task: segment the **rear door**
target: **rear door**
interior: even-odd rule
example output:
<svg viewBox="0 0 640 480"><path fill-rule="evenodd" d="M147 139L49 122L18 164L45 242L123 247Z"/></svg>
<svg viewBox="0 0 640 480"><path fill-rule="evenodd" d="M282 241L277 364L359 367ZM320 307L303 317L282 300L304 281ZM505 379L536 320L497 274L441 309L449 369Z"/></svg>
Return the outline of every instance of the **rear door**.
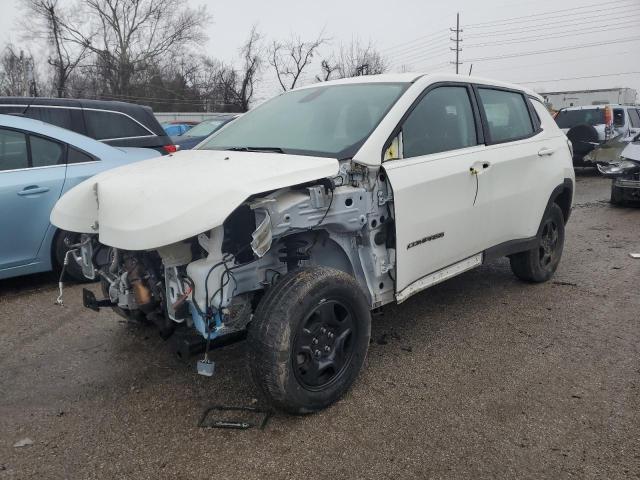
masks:
<svg viewBox="0 0 640 480"><path fill-rule="evenodd" d="M482 158L491 164L491 168L482 179L488 195L490 204L489 215L488 246L492 247L514 240L523 240L535 236L545 207L553 189L562 182L557 165L561 147L566 149L566 139L558 129L542 128L540 117L527 97L521 92L493 87L477 86L476 92L485 128L485 140L487 145Z"/></svg>
<svg viewBox="0 0 640 480"><path fill-rule="evenodd" d="M10 129L0 129L0 270L28 264L35 260L49 225L49 215L62 190L65 178L65 145L45 138Z"/></svg>
<svg viewBox="0 0 640 480"><path fill-rule="evenodd" d="M400 158L388 160L383 165L392 186L396 219L397 267L396 289L399 300L410 294L412 290L423 288L428 275L481 252L485 243L486 231L486 204L479 190L480 178L471 169L481 168L477 163L477 154L484 149L477 121L477 109L470 86L463 84L447 84L430 86L412 107L399 126L398 140L393 140L392 145L399 145ZM415 283L415 288L407 288Z"/></svg>

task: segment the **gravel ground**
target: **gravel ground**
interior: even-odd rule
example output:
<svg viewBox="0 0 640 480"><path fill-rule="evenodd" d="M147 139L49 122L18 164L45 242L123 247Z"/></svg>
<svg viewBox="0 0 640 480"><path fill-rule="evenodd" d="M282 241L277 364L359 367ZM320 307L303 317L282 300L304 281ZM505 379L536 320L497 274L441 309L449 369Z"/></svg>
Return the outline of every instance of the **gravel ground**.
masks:
<svg viewBox="0 0 640 480"><path fill-rule="evenodd" d="M255 394L244 364L245 345L240 343L213 353L218 368L214 378L198 377L193 366L179 361L154 331L124 326L111 311L96 314L81 307L80 285L67 289L64 309L53 305L57 287L49 274L0 282L0 479L99 478L226 478L472 478L593 479L640 478L640 340L638 283L640 262L629 257L629 252L640 251L640 209L612 208L608 203L609 182L588 172L579 174L575 207L568 228L563 261L553 281L538 286L517 282L505 260L475 270L419 294L401 305L388 307L373 321L371 347L364 371L347 396L327 411L304 417L274 416L264 430L230 431L196 427L205 408L217 404L251 404ZM32 445L14 447L16 441L31 438Z"/></svg>

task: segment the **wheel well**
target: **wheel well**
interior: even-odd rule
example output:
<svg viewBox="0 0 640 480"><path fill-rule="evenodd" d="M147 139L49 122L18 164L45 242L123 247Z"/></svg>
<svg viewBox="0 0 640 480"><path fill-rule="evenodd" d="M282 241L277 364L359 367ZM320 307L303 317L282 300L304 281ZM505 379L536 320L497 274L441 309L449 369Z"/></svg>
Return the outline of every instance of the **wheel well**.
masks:
<svg viewBox="0 0 640 480"><path fill-rule="evenodd" d="M301 240L302 249L308 252L310 258L308 260L309 264L328 267L343 271L353 276L354 270L351 260L344 250L336 241L332 239L329 232L324 229L319 229L312 232L291 235L279 240L277 249L279 250L285 245L287 240Z"/></svg>
<svg viewBox="0 0 640 480"><path fill-rule="evenodd" d="M52 237L51 236L52 239L50 249L51 260L52 268L57 268L61 267L61 266L58 261L56 254L56 247L59 235L63 232L59 229L56 229Z"/></svg>
<svg viewBox="0 0 640 480"><path fill-rule="evenodd" d="M572 193L571 189L566 187L555 197L554 201L561 209L563 214L565 225L569 219L571 211Z"/></svg>

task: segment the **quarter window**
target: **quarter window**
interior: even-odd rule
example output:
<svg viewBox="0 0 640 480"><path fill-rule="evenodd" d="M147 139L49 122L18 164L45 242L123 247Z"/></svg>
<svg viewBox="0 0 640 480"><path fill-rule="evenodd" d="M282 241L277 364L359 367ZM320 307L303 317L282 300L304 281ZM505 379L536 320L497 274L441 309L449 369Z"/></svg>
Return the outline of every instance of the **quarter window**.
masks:
<svg viewBox="0 0 640 480"><path fill-rule="evenodd" d="M477 139L473 112L467 88L460 86L453 86L449 87L438 87L426 94L406 119L402 127L403 157L408 158L435 153L469 147L477 144Z"/></svg>
<svg viewBox="0 0 640 480"><path fill-rule="evenodd" d="M31 135L30 140L32 167L39 167L55 165L63 163L63 147L61 144L39 137Z"/></svg>
<svg viewBox="0 0 640 480"><path fill-rule="evenodd" d="M84 110L85 119L89 136L99 140L103 140L132 137L147 136L152 134L142 126L127 116L117 113L104 111Z"/></svg>
<svg viewBox="0 0 640 480"><path fill-rule="evenodd" d="M624 110L622 109L614 109L613 112L613 120L614 126L619 127L620 127L624 126L625 122L625 117Z"/></svg>
<svg viewBox="0 0 640 480"><path fill-rule="evenodd" d="M534 133L534 129L525 99L522 94L515 92L483 88L479 88L479 94L486 118L491 142L495 143L515 140L527 137Z"/></svg>
<svg viewBox="0 0 640 480"><path fill-rule="evenodd" d="M29 167L26 136L22 133L4 129L0 129L0 171L13 170L27 168Z"/></svg>
<svg viewBox="0 0 640 480"><path fill-rule="evenodd" d="M83 163L95 161L95 159L89 155L74 148L70 146L68 148L67 163L70 164Z"/></svg>

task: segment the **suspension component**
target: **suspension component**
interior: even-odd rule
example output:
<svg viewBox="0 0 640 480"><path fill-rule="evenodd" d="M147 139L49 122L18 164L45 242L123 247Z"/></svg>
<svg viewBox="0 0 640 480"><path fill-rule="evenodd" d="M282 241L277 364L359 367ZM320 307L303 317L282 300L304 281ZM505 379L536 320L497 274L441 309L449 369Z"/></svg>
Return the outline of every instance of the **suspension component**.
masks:
<svg viewBox="0 0 640 480"><path fill-rule="evenodd" d="M284 255L278 259L286 264L289 271L298 267L300 262L304 260L309 260L310 257L307 251L308 242L302 239L294 237L288 237L284 239L284 248L279 249L277 252Z"/></svg>

